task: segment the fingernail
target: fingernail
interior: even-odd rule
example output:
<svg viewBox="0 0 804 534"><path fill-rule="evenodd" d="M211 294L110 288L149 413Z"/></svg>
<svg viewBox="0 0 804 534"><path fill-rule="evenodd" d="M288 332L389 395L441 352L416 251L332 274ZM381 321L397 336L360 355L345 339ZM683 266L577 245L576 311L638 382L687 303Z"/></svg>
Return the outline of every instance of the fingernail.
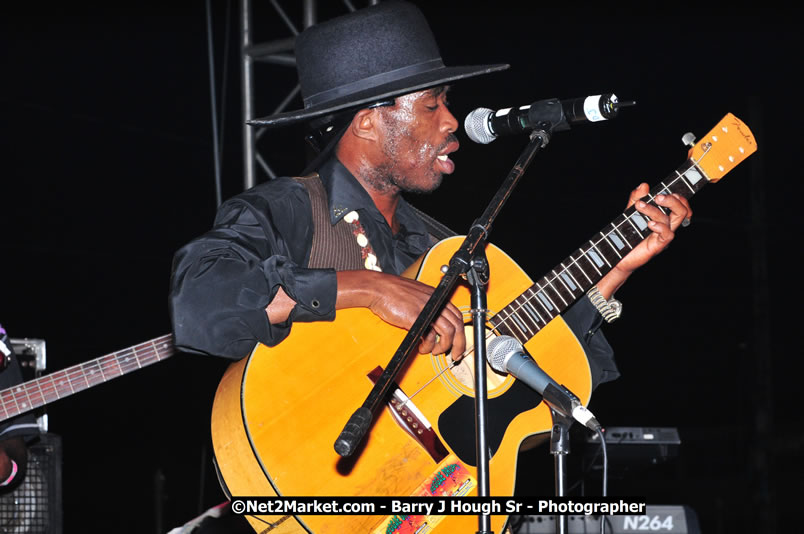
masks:
<svg viewBox="0 0 804 534"><path fill-rule="evenodd" d="M642 201L638 201L637 203L637 207L642 208L644 208L646 205L646 203Z"/></svg>

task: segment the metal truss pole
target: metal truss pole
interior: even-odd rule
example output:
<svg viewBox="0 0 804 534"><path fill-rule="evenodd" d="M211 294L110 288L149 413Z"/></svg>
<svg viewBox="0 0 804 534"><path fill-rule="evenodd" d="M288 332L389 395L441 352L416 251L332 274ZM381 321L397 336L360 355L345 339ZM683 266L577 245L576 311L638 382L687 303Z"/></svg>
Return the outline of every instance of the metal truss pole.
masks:
<svg viewBox="0 0 804 534"><path fill-rule="evenodd" d="M244 190L255 185L254 155L255 151L255 134L252 127L245 122L253 117L253 60L248 51L251 46L251 0L241 0L241 28L242 32L241 47L242 66L241 71L241 91L243 119L241 127L243 136L244 154Z"/></svg>
<svg viewBox="0 0 804 534"><path fill-rule="evenodd" d="M256 143L265 131L264 129L256 130L245 122L254 117L254 62L270 63L274 65L294 68L290 75L295 78L295 57L293 53L295 38L300 32L279 4L278 0L270 0L271 5L294 36L278 39L267 43L253 44L253 25L251 0L241 0L241 54L242 60L241 73L242 121L244 172L244 190L257 184L257 171L259 167L272 179L277 176L268 163L257 151ZM306 28L317 23L318 10L316 0L301 0L303 8L302 19L302 27ZM283 112L301 90L298 83L273 110L271 114ZM342 0L348 11L356 10L351 0ZM377 4L379 0L368 0L369 5Z"/></svg>

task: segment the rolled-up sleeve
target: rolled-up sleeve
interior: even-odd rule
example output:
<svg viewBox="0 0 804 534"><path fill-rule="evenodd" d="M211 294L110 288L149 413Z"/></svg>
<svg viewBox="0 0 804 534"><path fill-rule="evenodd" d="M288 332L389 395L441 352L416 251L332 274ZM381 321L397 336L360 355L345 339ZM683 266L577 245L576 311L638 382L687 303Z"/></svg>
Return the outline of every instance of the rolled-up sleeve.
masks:
<svg viewBox="0 0 804 534"><path fill-rule="evenodd" d="M266 196L246 196L224 204L219 211L213 230L184 246L174 256L169 302L176 347L180 350L239 359L249 354L257 342L273 346L287 337L294 321L318 321L334 319L337 284L335 271L331 269L306 269L312 230L306 194L294 194L277 194L269 201ZM280 287L297 303L288 320L279 324L270 324L265 310Z"/></svg>
<svg viewBox="0 0 804 534"><path fill-rule="evenodd" d="M614 352L600 328L603 322L603 318L588 298L583 296L563 314L564 320L584 347L590 367L593 389L603 383L615 380L620 374L614 359Z"/></svg>

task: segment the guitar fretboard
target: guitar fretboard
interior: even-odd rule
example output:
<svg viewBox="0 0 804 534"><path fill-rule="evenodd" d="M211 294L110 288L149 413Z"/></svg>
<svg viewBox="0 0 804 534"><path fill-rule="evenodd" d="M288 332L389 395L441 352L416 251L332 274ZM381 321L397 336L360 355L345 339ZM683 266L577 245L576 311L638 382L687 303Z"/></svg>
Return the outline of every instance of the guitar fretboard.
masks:
<svg viewBox="0 0 804 534"><path fill-rule="evenodd" d="M37 408L51 402L81 391L165 359L173 355L175 351L170 334L168 334L117 352L111 353L90 361L75 365L60 371L0 391L0 420L5 420Z"/></svg>
<svg viewBox="0 0 804 534"><path fill-rule="evenodd" d="M648 227L649 219L632 206L624 212L514 300L490 318L490 322L500 334L510 335L524 343L530 339L555 317L567 309L571 304L605 276L624 256L650 235L651 231ZM657 205L654 200L657 195L675 193L689 199L702 188L708 181L703 172L690 160L686 161L675 172L654 188L642 200L669 214L668 209Z"/></svg>

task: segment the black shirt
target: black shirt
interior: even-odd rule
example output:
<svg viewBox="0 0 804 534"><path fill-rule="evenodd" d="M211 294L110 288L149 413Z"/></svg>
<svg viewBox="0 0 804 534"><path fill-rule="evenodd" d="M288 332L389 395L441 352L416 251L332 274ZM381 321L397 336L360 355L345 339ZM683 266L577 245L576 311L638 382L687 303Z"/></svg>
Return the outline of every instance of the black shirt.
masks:
<svg viewBox="0 0 804 534"><path fill-rule="evenodd" d="M170 297L170 304L176 345L180 350L239 359L249 354L257 342L273 347L288 336L293 322L334 320L337 283L334 269L306 269L311 250L313 227L310 199L304 186L289 178L280 178L259 185L226 201L218 210L213 229L182 248L175 254ZM330 158L318 171L327 194L331 222L335 224L350 211L356 211L384 272L400 274L432 245L424 223L403 198L395 213L401 229L395 235L362 186L336 158ZM564 315L568 323L584 346L590 361L594 385L618 377L611 349L602 334L596 334L602 319L588 299L583 298ZM288 320L280 324L270 325L265 310L280 286L297 303Z"/></svg>
<svg viewBox="0 0 804 534"><path fill-rule="evenodd" d="M180 249L175 256L170 300L176 345L181 350L204 353L238 359L250 353L257 341L270 346L276 345L288 335L293 321L331 320L335 317L336 278L334 269L308 269L313 227L309 196L301 184L287 177L261 184L225 202L220 207L212 230ZM356 211L384 272L399 274L427 250L430 242L425 226L405 201L401 200L396 212L401 230L395 235L363 187L337 159L332 158L320 168L319 173L327 193L333 225L350 211ZM269 324L265 310L280 286L297 304L288 322L276 325Z"/></svg>

